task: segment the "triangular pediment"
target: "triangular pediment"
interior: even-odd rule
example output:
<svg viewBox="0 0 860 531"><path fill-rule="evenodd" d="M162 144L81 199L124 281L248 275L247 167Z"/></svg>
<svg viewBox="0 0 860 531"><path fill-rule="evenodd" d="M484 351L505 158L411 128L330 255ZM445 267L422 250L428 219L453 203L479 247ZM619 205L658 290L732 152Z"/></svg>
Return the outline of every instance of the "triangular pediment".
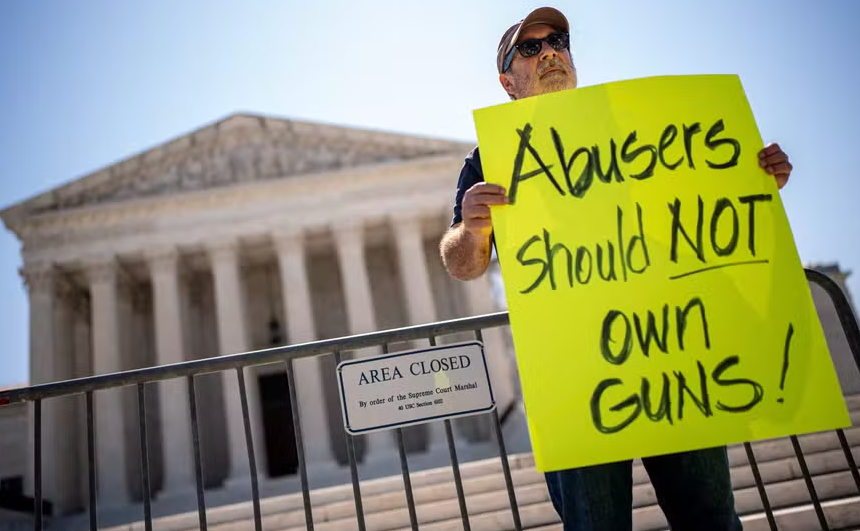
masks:
<svg viewBox="0 0 860 531"><path fill-rule="evenodd" d="M273 179L278 179L396 161L404 161L444 154L466 154L471 145L465 143L254 115L237 114L134 156L21 203L11 208L26 216L96 205Z"/></svg>

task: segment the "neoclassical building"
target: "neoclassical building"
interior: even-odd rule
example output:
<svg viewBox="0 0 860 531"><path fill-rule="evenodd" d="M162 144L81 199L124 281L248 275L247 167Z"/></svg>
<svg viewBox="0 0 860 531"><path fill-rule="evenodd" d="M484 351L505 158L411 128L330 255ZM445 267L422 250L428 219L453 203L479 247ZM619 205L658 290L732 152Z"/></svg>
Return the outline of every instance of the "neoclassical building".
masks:
<svg viewBox="0 0 860 531"><path fill-rule="evenodd" d="M496 311L489 276L466 284L449 278L440 261L437 242L450 223L456 180L469 144L241 114L230 117L10 207L0 214L6 225L22 241L22 275L29 295L31 385L329 338ZM248 471L238 377L231 371L198 376L196 386L205 485L218 489L247 481ZM137 394L134 387L95 393L95 424L100 504L121 505L141 500ZM61 514L87 506L86 423L83 396L46 401L43 411L44 492ZM194 492L187 384L181 379L149 386L146 402L153 492L161 496ZM343 470L347 460L332 356L296 361L297 394L312 485L316 478ZM259 474L263 481L296 474L297 464L284 365L277 364L250 368L245 375ZM501 411L516 398L516 368L505 331L497 330L484 336L497 405ZM392 432L356 438L356 451L363 466L398 461ZM446 440L437 427L419 426L406 430L407 449L412 456L432 455ZM457 421L457 440L464 445L486 443L491 435L485 420L474 418ZM32 493L32 467L23 466L25 492Z"/></svg>

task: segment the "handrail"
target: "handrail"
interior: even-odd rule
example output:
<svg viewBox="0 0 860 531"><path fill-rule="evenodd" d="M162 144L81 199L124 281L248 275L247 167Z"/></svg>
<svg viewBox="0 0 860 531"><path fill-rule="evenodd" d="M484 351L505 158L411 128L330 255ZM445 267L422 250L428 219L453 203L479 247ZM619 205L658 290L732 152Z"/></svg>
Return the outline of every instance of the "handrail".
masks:
<svg viewBox="0 0 860 531"><path fill-rule="evenodd" d="M849 302L844 292L835 281L822 272L813 269L805 268L807 280L818 285L826 291L834 304L840 323L845 334L848 345L858 369L860 372L860 326Z"/></svg>
<svg viewBox="0 0 860 531"><path fill-rule="evenodd" d="M509 324L508 311L443 321L305 343L281 346L259 350L105 374L0 391L0 406L72 394L152 382L187 376L194 376L244 367L283 362L332 352L336 350L345 351L377 346L381 344L424 339L433 336L473 331L477 328L491 328Z"/></svg>

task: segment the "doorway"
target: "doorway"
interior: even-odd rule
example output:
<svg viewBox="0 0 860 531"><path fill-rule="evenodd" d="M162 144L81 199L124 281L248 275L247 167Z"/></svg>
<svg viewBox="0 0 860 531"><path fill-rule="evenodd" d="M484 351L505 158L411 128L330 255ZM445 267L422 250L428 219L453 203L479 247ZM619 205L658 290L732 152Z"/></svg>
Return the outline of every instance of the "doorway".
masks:
<svg viewBox="0 0 860 531"><path fill-rule="evenodd" d="M268 476L272 478L295 474L298 469L298 459L291 405L288 383L286 371L259 376L259 385L268 469Z"/></svg>

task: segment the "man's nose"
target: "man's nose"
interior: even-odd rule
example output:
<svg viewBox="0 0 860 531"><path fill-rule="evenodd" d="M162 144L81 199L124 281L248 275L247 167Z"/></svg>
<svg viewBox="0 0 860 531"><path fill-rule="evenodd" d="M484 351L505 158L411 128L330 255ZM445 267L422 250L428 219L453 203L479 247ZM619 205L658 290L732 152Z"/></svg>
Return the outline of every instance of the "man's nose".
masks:
<svg viewBox="0 0 860 531"><path fill-rule="evenodd" d="M552 58L556 56L557 54L556 50L551 47L545 40L541 42L542 47L539 55L540 55L539 59L542 61L546 59Z"/></svg>

